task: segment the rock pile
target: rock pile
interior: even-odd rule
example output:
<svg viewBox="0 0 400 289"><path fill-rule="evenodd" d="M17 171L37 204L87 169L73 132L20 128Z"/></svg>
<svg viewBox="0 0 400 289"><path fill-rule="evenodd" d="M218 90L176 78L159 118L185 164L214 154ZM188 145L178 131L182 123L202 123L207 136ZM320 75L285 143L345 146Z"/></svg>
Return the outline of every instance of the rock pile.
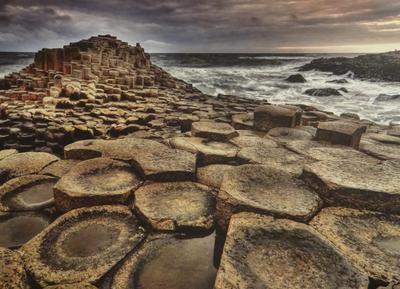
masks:
<svg viewBox="0 0 400 289"><path fill-rule="evenodd" d="M356 118L340 117L302 105L274 105L228 96L211 97L198 92L186 84L169 76L169 83L176 83L173 89L154 75L160 69L153 66L139 47L131 47L108 36L100 36L60 50L44 50L37 55L35 65L27 68L25 78L28 84L35 69L44 72L31 89L44 89L37 86L53 70L62 76L48 82L51 92L60 87L60 93L51 100L57 103L61 99L72 103L71 108L61 109L42 101L23 104L20 109L9 110L17 100L3 99L8 105L8 116L22 112L25 105L33 105L60 115L52 120L55 131L66 126L63 121L73 120L79 106L88 115L95 115L94 111L107 111L118 126L101 118L101 127L114 133L83 134L60 145L58 156L47 152L19 152L3 143L7 149L0 150L0 288L93 288L110 289L133 288L219 289L286 288L396 288L400 283L398 258L400 254L399 220L400 168L400 135L397 128L368 124ZM70 73L83 84L87 81L103 84L105 74L98 75L99 70L108 69L107 77L124 80L145 75L137 69L144 70L157 94L131 100L109 101L103 98L85 99L82 107L76 90L66 99L68 88L64 82ZM135 132L117 133L117 127L136 126ZM68 61L78 50L80 54L80 62ZM96 128L88 118L85 124L88 131ZM130 74L120 75L119 69L132 69ZM11 83L11 92L19 84ZM110 87L120 82L109 81Z"/></svg>

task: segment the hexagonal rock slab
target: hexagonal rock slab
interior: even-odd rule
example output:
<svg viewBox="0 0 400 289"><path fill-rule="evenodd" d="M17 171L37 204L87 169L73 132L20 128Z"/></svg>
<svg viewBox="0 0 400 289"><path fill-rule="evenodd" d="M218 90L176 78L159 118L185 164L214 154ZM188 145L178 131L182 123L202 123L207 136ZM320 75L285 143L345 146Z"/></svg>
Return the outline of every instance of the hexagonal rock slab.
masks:
<svg viewBox="0 0 400 289"><path fill-rule="evenodd" d="M378 163L380 164L343 161L321 161L306 166L301 177L304 180L311 186L315 188L328 205L335 206L340 206L379 211L396 214L400 213L400 172L399 168L389 163Z"/></svg>
<svg viewBox="0 0 400 289"><path fill-rule="evenodd" d="M98 288L88 283L75 283L73 284L65 284L48 286L43 289L96 289Z"/></svg>
<svg viewBox="0 0 400 289"><path fill-rule="evenodd" d="M14 149L6 149L4 150L0 150L0 160L4 159L5 158L14 154L18 153L18 151Z"/></svg>
<svg viewBox="0 0 400 289"><path fill-rule="evenodd" d="M193 136L205 138L210 140L219 141L227 141L239 135L232 126L228 124L219 122L205 121L196 122L192 123L191 132Z"/></svg>
<svg viewBox="0 0 400 289"><path fill-rule="evenodd" d="M80 162L80 160L76 160L69 159L65 160L60 160L53 163L52 163L43 169L40 173L42 174L54 176L60 178L67 173L73 168Z"/></svg>
<svg viewBox="0 0 400 289"><path fill-rule="evenodd" d="M123 206L99 206L97 207L76 209L61 216L42 232L21 248L26 269L42 287L58 284L85 282L95 282L140 243L145 236L143 228L140 227L136 218L128 208Z"/></svg>
<svg viewBox="0 0 400 289"><path fill-rule="evenodd" d="M170 148L156 141L138 138L126 138L122 139L105 141L101 140L81 142L74 143L65 147L65 157L79 158L86 153L90 156L101 156L130 162L145 178L150 180L167 181L194 180L195 176L195 170L196 156L191 153Z"/></svg>
<svg viewBox="0 0 400 289"><path fill-rule="evenodd" d="M39 175L27 175L15 178L8 181L0 187L0 211L28 211L37 210L49 207L54 204L53 187L57 181L57 179L49 176Z"/></svg>
<svg viewBox="0 0 400 289"><path fill-rule="evenodd" d="M238 147L230 143L223 142L209 141L203 138L193 137L176 137L172 139L171 138L170 143L172 147L176 148L197 154L197 159L198 165L204 165L220 163L228 163L236 160L236 156L238 151Z"/></svg>
<svg viewBox="0 0 400 289"><path fill-rule="evenodd" d="M390 215L386 215L381 213L342 208L325 208L312 220L311 225L339 248L348 257L358 266L362 268L376 279L387 281L400 281L400 265L398 261L400 254L400 216Z"/></svg>
<svg viewBox="0 0 400 289"><path fill-rule="evenodd" d="M214 284L216 274L216 270L213 265L213 252L215 239L213 235L201 238L197 238L185 239L159 235L153 237L145 242L138 251L133 253L123 264L113 277L110 288L115 289L148 288L201 289L212 289Z"/></svg>
<svg viewBox="0 0 400 289"><path fill-rule="evenodd" d="M208 231L212 229L214 224L215 200L212 191L209 187L197 183L189 182L167 182L163 183L155 183L144 185L135 192L135 207L147 220L155 230L166 231L174 231L197 232Z"/></svg>
<svg viewBox="0 0 400 289"><path fill-rule="evenodd" d="M297 128L278 127L272 129L268 132L268 136L272 137L277 140L281 142L284 142L296 140L310 140L314 137L313 136L312 134L304 130Z"/></svg>
<svg viewBox="0 0 400 289"><path fill-rule="evenodd" d="M355 123L346 121L338 120L340 121L323 122L319 122L317 132L316 139L319 140L327 141L334 144L339 144L349 146L358 149L359 147L360 141L362 134L366 131L366 127L362 125Z"/></svg>
<svg viewBox="0 0 400 289"><path fill-rule="evenodd" d="M105 158L97 158L83 161L78 164L58 181L54 188L54 196L57 209L64 212L77 208L108 204L127 204L130 194L140 186L142 182L140 178L130 166L123 162Z"/></svg>
<svg viewBox="0 0 400 289"><path fill-rule="evenodd" d="M244 213L232 216L214 289L227 289L238 288L245 289L262 288L279 289L283 288L302 289L332 289L341 288L364 289L368 287L368 276L355 268L329 242L309 226L288 220L275 220L270 217Z"/></svg>
<svg viewBox="0 0 400 289"><path fill-rule="evenodd" d="M6 170L8 172L9 178L17 177L23 175L39 173L42 169L53 162L57 161L59 158L51 154L42 152L27 152L23 153L13 154L1 160L0 161L0 169Z"/></svg>
<svg viewBox="0 0 400 289"><path fill-rule="evenodd" d="M224 176L218 196L217 208L218 220L222 227L225 227L231 215L238 212L247 211L254 212L292 219L302 221L308 221L318 210L322 203L317 194L305 187L302 182L294 178L288 173L276 167L259 165L242 165L229 170Z"/></svg>
<svg viewBox="0 0 400 289"><path fill-rule="evenodd" d="M17 248L23 245L34 237L47 227L52 221L51 217L48 214L36 212L25 212L19 213L12 212L8 213L0 213L0 247L13 248Z"/></svg>
<svg viewBox="0 0 400 289"><path fill-rule="evenodd" d="M20 254L16 251L9 250L5 248L0 247L0 288L5 289L29 289L30 287L28 283L28 279L23 264Z"/></svg>
<svg viewBox="0 0 400 289"><path fill-rule="evenodd" d="M359 149L363 152L374 157L378 158L382 160L400 160L400 145L396 144L390 144L382 143L380 142L367 139L367 140L362 139L360 145Z"/></svg>
<svg viewBox="0 0 400 289"><path fill-rule="evenodd" d="M224 174L232 168L235 166L223 164L213 164L215 165L204 166L206 167L201 167L197 169L197 181L202 184L216 188L220 188Z"/></svg>

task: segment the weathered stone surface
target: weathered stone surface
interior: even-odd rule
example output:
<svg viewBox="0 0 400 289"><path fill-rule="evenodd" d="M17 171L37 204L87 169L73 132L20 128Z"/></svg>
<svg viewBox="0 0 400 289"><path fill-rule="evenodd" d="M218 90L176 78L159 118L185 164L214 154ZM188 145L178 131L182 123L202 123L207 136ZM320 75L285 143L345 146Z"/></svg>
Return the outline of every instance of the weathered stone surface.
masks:
<svg viewBox="0 0 400 289"><path fill-rule="evenodd" d="M262 137L255 135L240 135L237 137L233 138L230 142L234 144L240 148L251 147L261 146L272 147L278 147L278 145L272 138L266 137Z"/></svg>
<svg viewBox="0 0 400 289"><path fill-rule="evenodd" d="M40 172L41 174L54 176L60 178L67 173L77 165L80 161L78 160L66 159L68 160L59 160L53 163L52 163L46 167Z"/></svg>
<svg viewBox="0 0 400 289"><path fill-rule="evenodd" d="M256 108L254 112L254 128L263 131L268 131L273 128L278 127L294 127L300 124L301 116L302 113L300 109L293 107L289 106L268 105L262 106Z"/></svg>
<svg viewBox="0 0 400 289"><path fill-rule="evenodd" d="M64 155L66 159L73 159L84 160L93 158L100 157L102 156L102 152L104 148L106 141L102 140L81 140L68 145L64 147Z"/></svg>
<svg viewBox="0 0 400 289"><path fill-rule="evenodd" d="M227 224L231 215L238 212L247 211L261 213L279 217L283 217L301 221L308 221L318 210L323 205L317 194L310 190L300 181L292 177L292 175L276 166L250 165L243 165L231 169L224 175L217 201L217 206L218 220L223 227Z"/></svg>
<svg viewBox="0 0 400 289"><path fill-rule="evenodd" d="M48 286L43 289L96 289L98 288L89 283L76 283L72 284L64 284Z"/></svg>
<svg viewBox="0 0 400 289"><path fill-rule="evenodd" d="M21 212L17 213L13 212L7 213L0 213L0 247L12 248L16 248L21 246L31 239L39 233L51 223L51 218L47 214L35 212Z"/></svg>
<svg viewBox="0 0 400 289"><path fill-rule="evenodd" d="M121 206L99 206L97 207L76 209L61 216L42 232L21 248L26 269L39 284L44 287L49 285L66 283L89 282L95 282L140 243L144 237L144 231L138 224L137 220L127 207Z"/></svg>
<svg viewBox="0 0 400 289"><path fill-rule="evenodd" d="M0 247L0 289L29 289L30 287L28 283L28 279L19 252Z"/></svg>
<svg viewBox="0 0 400 289"><path fill-rule="evenodd" d="M332 88L319 88L315 89L308 89L303 93L312 96L322 97L335 96L340 96L342 95L339 90Z"/></svg>
<svg viewBox="0 0 400 289"><path fill-rule="evenodd" d="M374 210L389 213L400 213L400 209L399 205L400 199L400 184L398 180L400 176L400 170L395 166L389 163L381 163L377 164L364 162L334 161L321 161L305 166L304 171L301 177L309 184L316 189L321 197L326 201L328 205L349 207Z"/></svg>
<svg viewBox="0 0 400 289"><path fill-rule="evenodd" d="M130 256L116 273L111 283L110 289L150 288L155 289L171 288L178 289L212 289L214 285L216 270L213 265L213 258L214 236L212 235L206 237L186 239L169 236L156 235L144 243L139 250Z"/></svg>
<svg viewBox="0 0 400 289"><path fill-rule="evenodd" d="M53 191L53 187L58 179L49 176L39 175L26 175L12 179L7 182L0 187L0 211L28 211L41 209L49 207L54 204Z"/></svg>
<svg viewBox="0 0 400 289"><path fill-rule="evenodd" d="M311 225L340 249L355 264L366 271L372 277L376 279L391 282L399 281L400 265L398 261L400 244L400 216L388 215L375 212L341 208L325 208L312 220Z"/></svg>
<svg viewBox="0 0 400 289"><path fill-rule="evenodd" d="M275 220L270 217L244 213L232 217L224 247L221 263L216 280L215 289L242 288L240 289L261 288L279 289L284 288L314 289L319 288L342 288L351 289L368 287L368 276L355 268L329 242L309 226L288 220Z"/></svg>
<svg viewBox="0 0 400 289"><path fill-rule="evenodd" d="M144 185L135 192L135 199L134 206L147 220L155 230L166 231L186 231L191 232L204 231L208 231L213 228L214 222L215 201L211 188L197 183L189 182L165 182L163 183L153 183Z"/></svg>
<svg viewBox="0 0 400 289"><path fill-rule="evenodd" d="M130 194L140 186L142 181L135 171L126 163L106 158L96 158L80 162L72 170L61 178L54 187L54 198L57 209L65 212L76 208L94 206L98 205L127 204Z"/></svg>
<svg viewBox="0 0 400 289"><path fill-rule="evenodd" d="M275 128L271 129L268 133L268 136L273 137L273 138L282 142L297 140L310 140L313 138L312 134L306 131L301 129L295 128L277 127L279 128Z"/></svg>
<svg viewBox="0 0 400 289"><path fill-rule="evenodd" d="M209 140L218 141L227 141L238 135L234 128L228 124L208 121L201 121L192 123L192 127L191 132L193 136L198 137L205 138Z"/></svg>
<svg viewBox="0 0 400 289"><path fill-rule="evenodd" d="M192 137L177 137L170 140L170 143L172 147L176 148L197 154L197 158L198 164L203 165L213 164L220 163L227 163L235 160L238 149L236 146L230 143L211 141L202 138Z"/></svg>
<svg viewBox="0 0 400 289"><path fill-rule="evenodd" d="M359 149L363 152L372 156L378 158L382 160L400 160L400 146L396 144L386 144L376 141L370 140L366 140L362 139L360 145Z"/></svg>
<svg viewBox="0 0 400 289"><path fill-rule="evenodd" d="M14 154L18 153L18 151L14 149L7 149L5 150L0 150L0 160L4 159L5 158Z"/></svg>
<svg viewBox="0 0 400 289"><path fill-rule="evenodd" d="M232 168L235 166L223 164L213 164L215 165L210 165L203 167L198 168L197 171L197 181L202 184L216 188L220 188L221 184L224 174Z"/></svg>
<svg viewBox="0 0 400 289"><path fill-rule="evenodd" d="M0 169L6 170L8 173L10 178L30 174L38 173L45 167L53 162L57 161L59 159L52 154L40 152L28 152L24 153L13 154L1 160L0 161Z"/></svg>
<svg viewBox="0 0 400 289"><path fill-rule="evenodd" d="M333 144L339 144L353 147L358 150L362 134L366 131L366 127L355 123L350 122L338 121L333 121L331 122L320 122L318 126L316 137L317 140L327 141Z"/></svg>

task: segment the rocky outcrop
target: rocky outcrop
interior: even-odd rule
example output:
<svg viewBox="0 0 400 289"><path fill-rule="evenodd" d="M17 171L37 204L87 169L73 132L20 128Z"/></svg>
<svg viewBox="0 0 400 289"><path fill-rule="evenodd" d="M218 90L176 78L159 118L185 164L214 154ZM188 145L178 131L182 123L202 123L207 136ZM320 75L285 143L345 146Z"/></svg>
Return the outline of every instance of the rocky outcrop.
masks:
<svg viewBox="0 0 400 289"><path fill-rule="evenodd" d="M326 72L331 72L336 75L340 75L345 74L351 71L355 77L365 79L371 79L387 81L400 81L400 74L398 73L400 69L400 52L391 52L379 54L371 54L358 56L354 58L347 58L343 57L335 58L322 58L314 60L311 63L307 64L300 68L301 71L318 70Z"/></svg>
<svg viewBox="0 0 400 289"><path fill-rule="evenodd" d="M304 76L300 74L293 74L295 75L290 75L286 80L287 82L294 83L304 83L308 81L304 78Z"/></svg>
<svg viewBox="0 0 400 289"><path fill-rule="evenodd" d="M334 96L340 96L342 95L339 90L332 88L318 88L316 89L309 89L304 92L304 94L311 96L323 97Z"/></svg>

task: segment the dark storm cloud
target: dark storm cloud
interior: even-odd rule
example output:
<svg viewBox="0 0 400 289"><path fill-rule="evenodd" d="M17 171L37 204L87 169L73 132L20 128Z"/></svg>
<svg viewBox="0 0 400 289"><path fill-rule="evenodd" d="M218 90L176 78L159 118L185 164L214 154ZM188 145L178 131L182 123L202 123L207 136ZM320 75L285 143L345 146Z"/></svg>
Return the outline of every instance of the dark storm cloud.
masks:
<svg viewBox="0 0 400 289"><path fill-rule="evenodd" d="M107 0L0 0L0 50L35 50L42 47L60 46L65 43L100 33L111 33L131 43L138 41L143 42L145 47L155 51L195 51L200 52L225 51L230 52L241 51L302 50L312 49L316 50L320 47L330 47L334 50L354 50L358 47L366 49L375 43L382 50L397 44L400 34L400 3L396 0L363 0L343 1L321 0L182 0L169 1L151 0Z"/></svg>

